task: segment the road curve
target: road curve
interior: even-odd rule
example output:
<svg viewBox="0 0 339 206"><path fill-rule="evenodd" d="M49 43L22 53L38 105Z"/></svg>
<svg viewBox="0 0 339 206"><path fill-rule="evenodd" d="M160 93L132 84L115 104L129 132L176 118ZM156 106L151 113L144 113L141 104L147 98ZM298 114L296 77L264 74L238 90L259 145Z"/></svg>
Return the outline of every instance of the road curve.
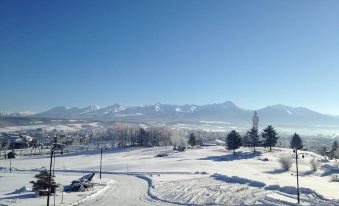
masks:
<svg viewBox="0 0 339 206"><path fill-rule="evenodd" d="M87 201L81 204L81 206L93 206L91 205L100 206L109 206L113 205L126 206L136 206L143 205L141 206L170 205L167 203L151 199L148 195L148 183L144 180L140 178L134 176L124 175L105 175L104 178L113 179L115 182L110 189L109 189L104 193L100 195L96 198L92 200Z"/></svg>

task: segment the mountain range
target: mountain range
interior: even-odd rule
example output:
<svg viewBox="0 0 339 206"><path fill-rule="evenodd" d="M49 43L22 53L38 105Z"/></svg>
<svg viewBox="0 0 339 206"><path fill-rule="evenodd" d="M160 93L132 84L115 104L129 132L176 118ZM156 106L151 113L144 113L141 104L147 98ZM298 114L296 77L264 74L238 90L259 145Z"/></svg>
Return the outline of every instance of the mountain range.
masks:
<svg viewBox="0 0 339 206"><path fill-rule="evenodd" d="M115 120L138 121L160 121L164 122L179 121L220 121L232 123L246 123L250 122L254 112L254 110L244 109L239 107L231 101L225 101L227 102L214 104L200 105L189 104L183 105L160 104L160 103L147 105L133 106L127 106L119 104L115 104L101 108L95 105L91 105L83 108L75 107L69 107L61 106L53 108L47 111L35 114L27 113L22 114L18 113L14 114L16 116L23 116L45 118L78 119ZM268 106L264 108L256 110L262 123L290 125L326 126L334 126L339 125L339 116L336 116L324 114L302 107L293 107L277 104L279 105ZM13 116L13 114L8 114L0 113L0 116Z"/></svg>

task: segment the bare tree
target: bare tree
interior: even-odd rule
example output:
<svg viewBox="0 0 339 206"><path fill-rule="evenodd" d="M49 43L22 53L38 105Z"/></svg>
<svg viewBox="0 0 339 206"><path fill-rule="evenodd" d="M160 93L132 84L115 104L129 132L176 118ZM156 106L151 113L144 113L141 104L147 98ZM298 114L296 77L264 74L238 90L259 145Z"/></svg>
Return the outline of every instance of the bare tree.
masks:
<svg viewBox="0 0 339 206"><path fill-rule="evenodd" d="M279 160L278 160L282 168L283 169L287 171L289 171L292 166L293 162L292 159L286 156L282 156L284 157L280 157Z"/></svg>
<svg viewBox="0 0 339 206"><path fill-rule="evenodd" d="M319 166L319 162L316 158L312 158L310 161L310 166L312 171L314 171L314 172L318 170Z"/></svg>

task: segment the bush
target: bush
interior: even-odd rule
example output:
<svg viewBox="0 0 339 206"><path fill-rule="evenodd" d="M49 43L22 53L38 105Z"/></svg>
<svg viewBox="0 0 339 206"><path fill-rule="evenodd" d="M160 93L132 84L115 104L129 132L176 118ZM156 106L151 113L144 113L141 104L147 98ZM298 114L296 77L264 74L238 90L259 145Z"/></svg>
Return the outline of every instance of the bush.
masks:
<svg viewBox="0 0 339 206"><path fill-rule="evenodd" d="M338 174L334 174L333 176L332 174L331 181L334 182L339 182L339 175Z"/></svg>
<svg viewBox="0 0 339 206"><path fill-rule="evenodd" d="M314 171L314 172L318 170L319 166L319 162L316 158L312 158L310 161L310 166L312 171Z"/></svg>
<svg viewBox="0 0 339 206"><path fill-rule="evenodd" d="M293 163L292 159L288 157L284 156L285 157L280 157L279 160L278 160L281 166L281 168L287 171L289 171Z"/></svg>
<svg viewBox="0 0 339 206"><path fill-rule="evenodd" d="M264 158L260 159L260 160L265 162L270 160L267 158Z"/></svg>
<svg viewBox="0 0 339 206"><path fill-rule="evenodd" d="M158 153L155 157L165 157L170 155L166 152L162 152Z"/></svg>

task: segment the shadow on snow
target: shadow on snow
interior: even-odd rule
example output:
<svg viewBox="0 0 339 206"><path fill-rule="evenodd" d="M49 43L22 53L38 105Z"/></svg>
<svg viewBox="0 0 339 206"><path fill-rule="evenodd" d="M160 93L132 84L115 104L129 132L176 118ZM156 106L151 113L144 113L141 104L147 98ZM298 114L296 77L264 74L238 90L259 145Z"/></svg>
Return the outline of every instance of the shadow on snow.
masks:
<svg viewBox="0 0 339 206"><path fill-rule="evenodd" d="M203 158L198 159L200 160L204 160L221 161L230 161L239 160L255 158L256 157L261 156L261 153L259 152L237 152L234 154L230 154L219 156L211 156Z"/></svg>
<svg viewBox="0 0 339 206"><path fill-rule="evenodd" d="M4 197L0 198L0 200L13 199L22 199L33 198L35 197L34 193L27 193L29 194L25 193L27 194L12 195L7 197Z"/></svg>

